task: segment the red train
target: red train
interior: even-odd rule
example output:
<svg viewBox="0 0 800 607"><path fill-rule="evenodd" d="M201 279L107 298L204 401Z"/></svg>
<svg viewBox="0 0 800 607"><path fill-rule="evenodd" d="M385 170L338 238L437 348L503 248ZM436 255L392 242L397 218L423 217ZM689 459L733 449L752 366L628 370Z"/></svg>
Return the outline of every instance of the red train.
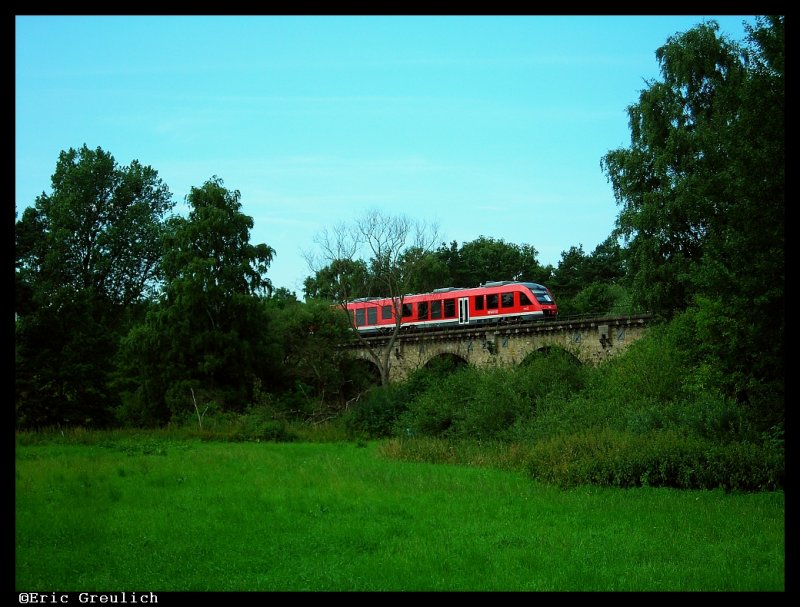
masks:
<svg viewBox="0 0 800 607"><path fill-rule="evenodd" d="M403 299L402 310L402 328L461 326L472 324L544 319L557 317L557 306L551 293L545 286L532 282L500 281L487 283L475 288L440 288L430 293L406 295ZM354 326L360 333L365 334L389 331L395 326L395 317L391 298L361 298L348 303L347 307Z"/></svg>

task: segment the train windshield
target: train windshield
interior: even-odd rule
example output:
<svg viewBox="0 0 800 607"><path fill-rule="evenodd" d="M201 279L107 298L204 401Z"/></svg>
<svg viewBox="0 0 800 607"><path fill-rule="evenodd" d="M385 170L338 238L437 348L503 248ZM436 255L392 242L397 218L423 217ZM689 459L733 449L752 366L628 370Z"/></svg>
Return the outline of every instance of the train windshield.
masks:
<svg viewBox="0 0 800 607"><path fill-rule="evenodd" d="M545 287L539 284L535 283L522 283L526 286L531 290L537 301L541 304L553 304L554 301Z"/></svg>

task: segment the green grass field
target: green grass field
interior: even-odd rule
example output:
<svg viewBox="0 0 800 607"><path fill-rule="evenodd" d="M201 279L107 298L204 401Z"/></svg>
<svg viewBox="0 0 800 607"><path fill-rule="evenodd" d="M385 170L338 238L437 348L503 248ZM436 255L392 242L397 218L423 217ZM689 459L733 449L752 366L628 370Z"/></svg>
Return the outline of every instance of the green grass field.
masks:
<svg viewBox="0 0 800 607"><path fill-rule="evenodd" d="M16 591L707 591L784 591L784 492L746 494L643 488L624 490L586 487L564 490L533 483L521 473L480 468L400 462L382 456L378 442L360 446L350 443L223 443L142 437L83 444L16 444Z"/></svg>

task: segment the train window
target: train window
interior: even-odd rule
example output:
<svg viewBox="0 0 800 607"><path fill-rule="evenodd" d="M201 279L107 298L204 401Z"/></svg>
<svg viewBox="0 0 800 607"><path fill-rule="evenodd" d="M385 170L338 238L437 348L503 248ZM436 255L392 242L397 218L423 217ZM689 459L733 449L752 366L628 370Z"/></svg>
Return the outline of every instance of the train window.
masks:
<svg viewBox="0 0 800 607"><path fill-rule="evenodd" d="M498 309L498 304L499 298L498 294L490 294L486 296L487 298L487 309Z"/></svg>
<svg viewBox="0 0 800 607"><path fill-rule="evenodd" d="M390 305L383 305L381 308L381 316L382 320L388 320L392 318L392 306Z"/></svg>
<svg viewBox="0 0 800 607"><path fill-rule="evenodd" d="M475 310L483 310L484 308L484 297L483 295L479 295L474 297L475 303Z"/></svg>
<svg viewBox="0 0 800 607"><path fill-rule="evenodd" d="M431 319L442 319L442 304L441 300L435 300L431 302Z"/></svg>
<svg viewBox="0 0 800 607"><path fill-rule="evenodd" d="M428 319L428 302L418 302L418 319Z"/></svg>
<svg viewBox="0 0 800 607"><path fill-rule="evenodd" d="M455 307L455 299L450 299L444 300L444 318L453 318L456 316Z"/></svg>
<svg viewBox="0 0 800 607"><path fill-rule="evenodd" d="M514 306L514 292L508 293L501 293L501 305L505 308Z"/></svg>
<svg viewBox="0 0 800 607"><path fill-rule="evenodd" d="M404 303L402 307L402 317L405 318L410 317L413 315L413 311L412 304L408 303Z"/></svg>
<svg viewBox="0 0 800 607"><path fill-rule="evenodd" d="M367 314L368 324L377 324L377 307L368 307L367 310Z"/></svg>
<svg viewBox="0 0 800 607"><path fill-rule="evenodd" d="M534 283L531 284L531 289L535 297L540 304L546 304L553 303L553 301L545 287Z"/></svg>
<svg viewBox="0 0 800 607"><path fill-rule="evenodd" d="M357 326L361 326L365 324L365 312L363 308L358 308L360 309L356 309L356 324Z"/></svg>
<svg viewBox="0 0 800 607"><path fill-rule="evenodd" d="M524 292L520 292L520 304L521 306L532 305L532 303L525 293Z"/></svg>

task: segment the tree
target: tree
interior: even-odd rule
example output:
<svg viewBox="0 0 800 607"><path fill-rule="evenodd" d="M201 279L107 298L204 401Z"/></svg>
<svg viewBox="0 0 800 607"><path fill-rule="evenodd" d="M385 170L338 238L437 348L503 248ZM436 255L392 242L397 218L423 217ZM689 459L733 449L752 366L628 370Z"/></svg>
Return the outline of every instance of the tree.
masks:
<svg viewBox="0 0 800 607"><path fill-rule="evenodd" d="M604 282L616 284L624 281L626 276L625 254L617 238L612 234L597 246L587 260L587 266L585 280L592 282Z"/></svg>
<svg viewBox="0 0 800 607"><path fill-rule="evenodd" d="M353 395L350 389L356 380L348 367L348 361L345 352L338 347L350 337L350 325L346 317L328 301L320 300L298 301L294 298L277 298L273 296L266 301L270 322L269 339L280 361L279 367L274 375L273 392L277 397L276 401L285 405L286 412L294 415L301 414L307 419L318 419L320 415L327 417L331 412L340 410Z"/></svg>
<svg viewBox="0 0 800 607"><path fill-rule="evenodd" d="M590 255L584 253L582 245L572 247L567 251L562 252L560 263L554 272L550 287L558 304L560 315L594 314L631 312L627 290L623 285L625 274L624 253L615 236L609 236L604 242L600 243Z"/></svg>
<svg viewBox="0 0 800 607"><path fill-rule="evenodd" d="M586 277L587 256L584 251L582 245L572 246L569 250L561 252L561 259L554 273L551 288L558 303L562 306L562 298L574 298L581 290L587 286Z"/></svg>
<svg viewBox="0 0 800 607"><path fill-rule="evenodd" d="M717 35L718 25L712 21L669 39L656 53L664 81L654 81L641 93L639 103L628 108L631 128L631 147L610 152L601 160L622 209L617 221L618 234L629 240L629 256L637 298L654 311L665 312L686 307L711 276L719 276L717 283L730 285L735 275L755 277L752 255L765 259L771 275L783 242L783 96L782 74L767 76L772 86L757 85L764 78L748 64L748 53L737 44ZM767 219L753 226L752 217ZM775 243L762 250L758 244ZM775 22L782 31L782 20Z"/></svg>
<svg viewBox="0 0 800 607"><path fill-rule="evenodd" d="M165 289L161 300L149 311L145 322L126 338L120 363L125 370L129 389L127 417L161 422L169 415L189 410L193 391L205 401L213 401L223 409L241 410L249 403L256 378L269 377L272 360L266 340L268 318L261 297L271 291L271 281L265 276L275 251L266 244L250 245L252 218L241 213L240 192L226 189L221 179L213 177L200 188L193 187L186 199L191 208L188 218L173 218L166 237L163 270Z"/></svg>
<svg viewBox="0 0 800 607"><path fill-rule="evenodd" d="M174 207L170 192L153 169L134 160L128 167L120 167L111 155L100 148L93 150L84 145L80 150L61 151L51 180L52 194L42 193L31 207L26 208L15 229L16 291L15 297L17 357L16 380L18 422L24 425L45 425L59 423L102 425L110 422L109 411L116 398L108 383L113 369L110 363L122 335L136 318L142 305L157 289L162 236L168 212Z"/></svg>
<svg viewBox="0 0 800 607"><path fill-rule="evenodd" d="M355 260L348 258L331 259L328 265L317 270L314 276L306 278L304 282L304 292L306 299L326 299L332 301L337 301L371 295L371 293L362 290L370 286L369 271L365 262L359 259Z"/></svg>
<svg viewBox="0 0 800 607"><path fill-rule="evenodd" d="M762 400L782 400L783 385L785 156L784 111L784 16L758 17L743 46L718 35L718 26L713 20L670 38L656 53L663 80L649 82L636 104L629 107L631 146L609 152L601 162L622 208L617 221L617 234L629 240L628 255L635 297L651 310L668 315L692 306L698 310L697 341L727 378L727 389L745 400L771 386Z"/></svg>
<svg viewBox="0 0 800 607"><path fill-rule="evenodd" d="M541 266L537 260L538 253L534 247L526 244L522 245L507 243L502 239L496 239L482 236L475 240L465 243L455 252L453 243L450 248L440 247L437 253L450 269L452 286L475 287L488 281L511 280L547 283L550 277L550 269Z"/></svg>
<svg viewBox="0 0 800 607"><path fill-rule="evenodd" d="M395 322L394 329L383 346L377 346L353 330L353 333L367 348L369 355L380 371L382 384L388 384L391 352L401 327L402 317L401 313L404 296L408 293L419 268L438 239L436 227L413 221L404 216L388 216L377 210L372 210L350 224L340 224L331 229L320 232L314 240L320 248L321 264L313 254L307 254L307 261L319 280L322 276L319 270L326 263L328 268L324 275L330 282L328 288L318 284L319 291L331 294L336 305L347 315L347 304L355 298L368 294L392 299ZM369 269L365 274L361 272L360 261ZM345 272L335 271L340 268L347 268Z"/></svg>
<svg viewBox="0 0 800 607"><path fill-rule="evenodd" d="M457 241L452 241L449 249L446 245L441 244L437 250L423 253L415 267L415 271L410 279L409 292L416 293L423 293L430 292L435 289L450 286L460 286L453 271L458 265L458 245ZM415 256L420 255L416 251Z"/></svg>

